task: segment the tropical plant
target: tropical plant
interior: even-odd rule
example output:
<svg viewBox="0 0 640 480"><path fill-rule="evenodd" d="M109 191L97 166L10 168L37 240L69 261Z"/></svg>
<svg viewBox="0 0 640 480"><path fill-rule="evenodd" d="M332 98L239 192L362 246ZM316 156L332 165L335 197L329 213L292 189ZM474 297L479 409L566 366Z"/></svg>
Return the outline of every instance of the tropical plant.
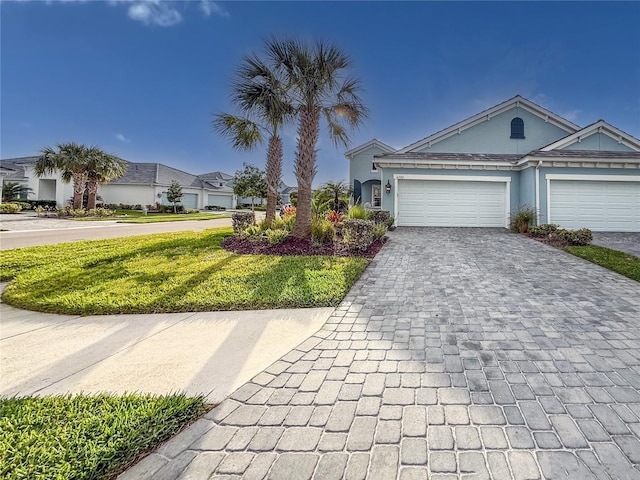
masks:
<svg viewBox="0 0 640 480"><path fill-rule="evenodd" d="M334 210L333 210L326 213L326 218L335 225L339 223L343 220L344 216L343 214L338 211Z"/></svg>
<svg viewBox="0 0 640 480"><path fill-rule="evenodd" d="M173 204L173 213L177 213L176 210L176 204L182 200L183 194L182 188L180 184L175 180L173 180L170 185L167 191L167 200Z"/></svg>
<svg viewBox="0 0 640 480"><path fill-rule="evenodd" d="M7 182L2 184L2 202L10 202L14 200L22 199L26 199L34 191L26 185L15 182Z"/></svg>
<svg viewBox="0 0 640 480"><path fill-rule="evenodd" d="M329 135L335 145L347 146L349 138L346 127L357 128L368 113L359 96L360 86L358 79L344 75L352 65L349 57L338 47L321 42L311 46L290 38L280 40L273 38L267 42L267 52L275 71L281 74L287 86L287 95L299 121L297 146L295 156L295 173L298 183L297 213L294 236L301 238L311 238L312 207L312 184L316 171L317 144L322 116L326 121Z"/></svg>
<svg viewBox="0 0 640 480"><path fill-rule="evenodd" d="M353 219L368 220L370 215L368 211L360 204L356 204L351 207L348 212L347 216L349 219Z"/></svg>
<svg viewBox="0 0 640 480"><path fill-rule="evenodd" d="M312 223L312 239L314 244L321 245L328 244L333 242L336 233L335 228L333 223L328 220L324 218L315 218Z"/></svg>
<svg viewBox="0 0 640 480"><path fill-rule="evenodd" d="M265 176L265 172L256 167L256 166L243 163L243 170L238 170L235 174L233 190L236 195L243 197L247 197L251 198L251 207L254 211L254 198L264 198L267 192L267 188Z"/></svg>
<svg viewBox="0 0 640 480"><path fill-rule="evenodd" d="M56 145L57 151L50 147L46 147L41 150L41 155L37 160L34 167L34 172L37 177L52 173L59 172L63 181L67 183L73 182L74 195L73 196L73 209L78 209L82 208L82 198L87 178L87 164L90 149L84 145L80 145L73 142L61 144Z"/></svg>
<svg viewBox="0 0 640 480"><path fill-rule="evenodd" d="M292 118L293 110L286 96L286 85L283 84L281 76L270 68L262 59L255 55L244 57L244 62L239 69L235 79L232 83L232 100L241 112L241 116L226 114L217 114L212 124L214 129L223 135L231 138L235 149L251 150L259 143L263 142L263 132L269 136L266 165L266 195L267 201L266 220L269 222L275 219L276 206L278 199L278 190L282 175L282 159L283 155L282 140L279 134L280 127Z"/></svg>
<svg viewBox="0 0 640 480"><path fill-rule="evenodd" d="M523 233L527 233L530 227L535 224L536 216L536 211L531 206L525 205L520 207L515 214L513 214L511 221L511 228L514 232Z"/></svg>
<svg viewBox="0 0 640 480"><path fill-rule="evenodd" d="M314 196L323 200L324 201L332 201L332 209L339 212L346 211L349 201L349 197L352 193L352 189L348 184L341 180L336 182L326 182L316 191Z"/></svg>
<svg viewBox="0 0 640 480"><path fill-rule="evenodd" d="M87 186L88 196L86 209L94 209L96 205L97 192L99 184L105 184L114 179L120 177L126 173L127 167L127 162L115 156L106 153L96 147L91 147L88 151L88 159L86 167L87 171Z"/></svg>

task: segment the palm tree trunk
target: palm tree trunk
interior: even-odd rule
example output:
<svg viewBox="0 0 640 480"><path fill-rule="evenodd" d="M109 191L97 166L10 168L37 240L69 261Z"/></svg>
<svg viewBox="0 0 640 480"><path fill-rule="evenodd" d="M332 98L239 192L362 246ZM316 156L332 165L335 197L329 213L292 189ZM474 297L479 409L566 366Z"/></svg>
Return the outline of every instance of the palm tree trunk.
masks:
<svg viewBox="0 0 640 480"><path fill-rule="evenodd" d="M85 177L84 172L73 172L73 186L74 190L73 203L73 209L79 209L83 208L83 198L85 186Z"/></svg>
<svg viewBox="0 0 640 480"><path fill-rule="evenodd" d="M96 209L96 203L98 186L98 182L94 180L90 180L87 185L88 193L87 210Z"/></svg>
<svg viewBox="0 0 640 480"><path fill-rule="evenodd" d="M282 174L282 158L283 154L282 141L279 136L275 135L269 139L266 170L267 182L267 198L266 221L271 223L275 218L275 214L278 197L278 190Z"/></svg>
<svg viewBox="0 0 640 480"><path fill-rule="evenodd" d="M312 207L312 182L316 172L315 166L316 156L315 147L317 143L319 131L320 111L316 106L306 106L301 109L298 142L298 148L296 154L295 174L298 182L298 197L296 211L296 218L293 235L298 238L311 239Z"/></svg>

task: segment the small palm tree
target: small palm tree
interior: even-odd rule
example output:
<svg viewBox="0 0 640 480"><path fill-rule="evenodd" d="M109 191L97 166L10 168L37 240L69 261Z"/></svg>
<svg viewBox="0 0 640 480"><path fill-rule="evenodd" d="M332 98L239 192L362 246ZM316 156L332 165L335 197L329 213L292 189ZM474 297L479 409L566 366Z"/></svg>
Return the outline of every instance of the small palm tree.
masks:
<svg viewBox="0 0 640 480"><path fill-rule="evenodd" d="M295 172L298 182L298 197L296 221L293 235L300 238L311 238L311 221L312 183L316 173L316 149L322 116L324 117L329 131L329 135L335 145L348 145L349 138L347 128L354 128L359 126L367 115L367 110L359 97L360 85L356 78L346 77L345 72L352 66L349 57L337 47L320 42L311 47L293 39L280 40L273 38L267 42L267 51L272 63L282 77L286 79L288 96L299 120L297 147L295 157Z"/></svg>
<svg viewBox="0 0 640 480"><path fill-rule="evenodd" d="M5 202L14 200L27 199L28 197L33 191L31 188L26 185L15 182L8 182L2 184L2 201Z"/></svg>
<svg viewBox="0 0 640 480"><path fill-rule="evenodd" d="M41 150L41 155L36 162L34 168L34 172L37 177L56 172L60 172L62 179L65 183L73 182L73 208L78 209L82 208L82 202L87 176L88 147L72 142L63 144L57 144L57 151L50 147L46 147Z"/></svg>
<svg viewBox="0 0 640 480"><path fill-rule="evenodd" d="M127 167L127 162L115 156L106 153L94 146L88 150L88 160L86 165L88 198L87 201L87 209L93 209L96 205L97 192L99 184L105 184L114 179L120 177L126 173Z"/></svg>
<svg viewBox="0 0 640 480"><path fill-rule="evenodd" d="M279 135L279 128L292 117L293 110L287 100L285 87L276 73L256 55L244 57L244 63L239 69L235 80L232 84L232 99L241 112L241 117L225 113L216 115L212 125L217 132L232 139L233 148L250 150L263 141L263 132L269 136L266 165L267 199L266 221L274 221L282 170L282 159L283 155L282 140Z"/></svg>
<svg viewBox="0 0 640 480"><path fill-rule="evenodd" d="M325 200L330 200L332 204L332 209L339 212L346 203L348 203L348 197L352 194L352 189L348 184L341 180L342 181L333 182L329 181L322 185L318 191L318 195Z"/></svg>

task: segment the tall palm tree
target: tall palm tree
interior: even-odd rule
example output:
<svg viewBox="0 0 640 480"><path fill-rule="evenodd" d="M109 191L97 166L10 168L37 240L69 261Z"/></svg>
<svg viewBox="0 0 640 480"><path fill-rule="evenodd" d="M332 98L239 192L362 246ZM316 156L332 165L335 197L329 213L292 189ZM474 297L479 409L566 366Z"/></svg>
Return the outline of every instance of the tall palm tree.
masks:
<svg viewBox="0 0 640 480"><path fill-rule="evenodd" d="M336 146L342 145L347 146L349 139L347 127L353 128L358 127L367 116L367 109L363 104L359 96L361 88L359 80L345 75L351 66L350 58L337 47L320 42L310 47L294 39L286 38L282 40L272 38L267 43L267 51L272 63L287 81L289 98L298 116L298 138L295 159L295 173L298 183L298 198L294 236L301 238L311 238L311 222L312 182L316 173L316 148L322 116L325 119L331 139Z"/></svg>
<svg viewBox="0 0 640 480"><path fill-rule="evenodd" d="M57 144L57 151L50 147L46 147L41 150L41 155L36 162L34 169L34 173L38 177L58 171L60 172L62 179L65 183L73 182L73 208L78 209L82 208L83 195L87 178L87 171L86 167L87 163L89 150L86 146L77 144L73 142L62 144Z"/></svg>
<svg viewBox="0 0 640 480"><path fill-rule="evenodd" d="M99 184L105 184L114 179L120 177L126 173L127 167L127 162L115 156L106 153L94 146L88 149L86 168L88 197L87 204L87 209L93 209L96 205L97 192Z"/></svg>
<svg viewBox="0 0 640 480"><path fill-rule="evenodd" d="M263 141L263 132L269 136L266 165L267 199L266 221L274 221L282 170L282 159L283 155L282 140L279 134L279 128L291 118L293 111L287 100L285 86L275 72L256 55L246 56L232 84L232 101L240 109L241 117L225 113L216 115L212 123L214 130L232 139L233 148L250 150Z"/></svg>

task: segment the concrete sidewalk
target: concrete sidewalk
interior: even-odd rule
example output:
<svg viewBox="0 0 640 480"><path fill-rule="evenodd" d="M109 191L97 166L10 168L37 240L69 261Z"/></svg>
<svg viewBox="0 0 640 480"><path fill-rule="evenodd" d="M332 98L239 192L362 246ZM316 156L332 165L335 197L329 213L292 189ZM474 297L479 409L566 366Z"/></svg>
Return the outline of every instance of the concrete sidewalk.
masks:
<svg viewBox="0 0 640 480"><path fill-rule="evenodd" d="M0 396L45 395L66 393L129 392L136 391L163 394L181 390L190 395L205 394L209 403L218 403L275 361L320 329L334 309L327 308L223 312L178 313L172 314L91 316L87 317L43 314L16 309L0 303Z"/></svg>

